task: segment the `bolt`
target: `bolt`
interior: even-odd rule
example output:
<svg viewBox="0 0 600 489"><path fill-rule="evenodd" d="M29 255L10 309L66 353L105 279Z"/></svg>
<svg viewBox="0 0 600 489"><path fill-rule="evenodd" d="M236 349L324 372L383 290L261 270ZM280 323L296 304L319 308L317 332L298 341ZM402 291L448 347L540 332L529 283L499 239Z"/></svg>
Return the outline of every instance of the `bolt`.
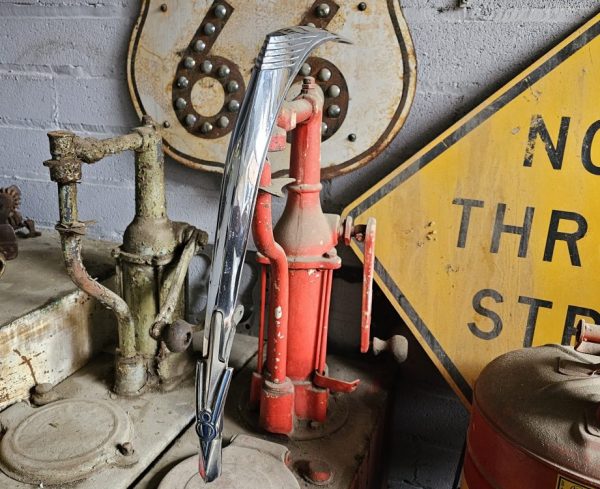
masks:
<svg viewBox="0 0 600 489"><path fill-rule="evenodd" d="M357 138L357 135L354 133L352 133L348 135L348 140L351 142L355 142Z"/></svg>
<svg viewBox="0 0 600 489"><path fill-rule="evenodd" d="M211 123L207 122L206 122L202 124L201 128L201 132L204 134L206 134L212 131L213 127Z"/></svg>
<svg viewBox="0 0 600 489"><path fill-rule="evenodd" d="M341 92L341 90L339 86L337 85L331 85L327 90L327 95L332 98L335 98L339 96Z"/></svg>
<svg viewBox="0 0 600 489"><path fill-rule="evenodd" d="M236 92L239 88L239 83L234 80L231 81L226 84L226 89L228 93L232 93Z"/></svg>
<svg viewBox="0 0 600 489"><path fill-rule="evenodd" d="M212 61L206 60L204 61L203 61L200 67L201 71L206 74L210 73L212 71L213 67Z"/></svg>
<svg viewBox="0 0 600 489"><path fill-rule="evenodd" d="M217 126L221 128L224 128L228 126L230 121L229 120L226 116L221 116L217 121Z"/></svg>
<svg viewBox="0 0 600 489"><path fill-rule="evenodd" d="M181 98L177 98L175 102L175 106L177 110L181 110L185 108L187 105L187 104L186 100L180 97Z"/></svg>
<svg viewBox="0 0 600 489"><path fill-rule="evenodd" d="M309 423L309 427L310 429L315 430L320 429L323 425L323 423L313 420L312 419Z"/></svg>
<svg viewBox="0 0 600 489"><path fill-rule="evenodd" d="M53 385L50 383L40 383L42 384L37 384L34 388L34 393L38 395L43 395L47 394L53 389Z"/></svg>
<svg viewBox="0 0 600 489"><path fill-rule="evenodd" d="M182 76L178 78L176 83L178 88L187 88L189 84L189 80L186 77Z"/></svg>
<svg viewBox="0 0 600 489"><path fill-rule="evenodd" d="M311 460L308 464L307 471L307 477L309 481L317 485L323 485L331 481L332 477L332 470L330 466L327 462L315 460Z"/></svg>
<svg viewBox="0 0 600 489"><path fill-rule="evenodd" d="M163 123L163 127L166 128L170 128L170 126L171 126L169 121L164 121Z"/></svg>
<svg viewBox="0 0 600 489"><path fill-rule="evenodd" d="M216 28L215 25L209 22L204 25L203 32L207 35L211 36L212 35L216 32Z"/></svg>
<svg viewBox="0 0 600 489"><path fill-rule="evenodd" d="M122 455L125 456L129 456L133 455L134 451L134 450L133 446L131 442L125 442L117 445L117 448Z"/></svg>
<svg viewBox="0 0 600 489"><path fill-rule="evenodd" d="M215 6L214 12L216 17L220 19L221 19L225 18L227 14L227 10L225 6L221 4L219 4Z"/></svg>
<svg viewBox="0 0 600 489"><path fill-rule="evenodd" d="M300 74L304 77L310 75L312 67L307 63L304 63L301 68L300 70Z"/></svg>
<svg viewBox="0 0 600 489"><path fill-rule="evenodd" d="M206 48L206 44L205 42L201 40L198 40L194 43L193 48L196 52L200 52L204 50Z"/></svg>
<svg viewBox="0 0 600 489"><path fill-rule="evenodd" d="M321 133L322 135L326 133L328 128L328 125L324 122L322 122L321 127Z"/></svg>
<svg viewBox="0 0 600 489"><path fill-rule="evenodd" d="M332 74L330 70L326 68L324 68L319 71L318 76L319 80L323 81L327 81L331 78Z"/></svg>
<svg viewBox="0 0 600 489"><path fill-rule="evenodd" d="M187 57L184 59L184 63L183 63L185 68L190 69L194 67L196 63L196 61L191 57Z"/></svg>
<svg viewBox="0 0 600 489"><path fill-rule="evenodd" d="M327 113L329 117L337 118L341 113L341 108L337 105L334 104L334 105L329 106L328 110L327 108Z"/></svg>
<svg viewBox="0 0 600 489"><path fill-rule="evenodd" d="M164 3L160 5L160 10L163 12L167 12L168 8L167 4L165 3Z"/></svg>
<svg viewBox="0 0 600 489"><path fill-rule="evenodd" d="M238 112L238 111L240 107L240 103L236 100L232 100L228 103L227 107L230 112Z"/></svg>
<svg viewBox="0 0 600 489"><path fill-rule="evenodd" d="M197 122L197 118L196 116L192 114L187 114L184 120L186 126L191 127Z"/></svg>
<svg viewBox="0 0 600 489"><path fill-rule="evenodd" d="M227 77L230 73L231 70L230 69L227 65L223 65L218 68L217 75L222 78Z"/></svg>
<svg viewBox="0 0 600 489"><path fill-rule="evenodd" d="M329 16L330 12L330 6L326 3L322 3L317 6L316 11L317 16L323 18Z"/></svg>
<svg viewBox="0 0 600 489"><path fill-rule="evenodd" d="M358 5L358 10L361 11L365 11L367 8L367 6L366 2L360 2Z"/></svg>

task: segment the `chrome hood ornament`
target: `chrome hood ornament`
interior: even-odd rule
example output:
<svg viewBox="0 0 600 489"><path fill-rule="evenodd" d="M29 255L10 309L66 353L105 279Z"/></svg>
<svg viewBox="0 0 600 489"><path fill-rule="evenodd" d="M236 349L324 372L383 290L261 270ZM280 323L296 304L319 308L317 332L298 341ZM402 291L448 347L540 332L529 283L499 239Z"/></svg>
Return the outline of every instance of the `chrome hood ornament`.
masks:
<svg viewBox="0 0 600 489"><path fill-rule="evenodd" d="M236 326L243 314L243 307L236 304L250 227L263 166L278 113L286 95L301 67L312 50L328 41L349 42L335 34L313 27L301 26L279 30L268 35L257 58L228 149L221 191L216 234L209 280L202 362L198 363L196 374L197 417L196 430L200 439L199 473L206 482L214 481L221 473L221 451L224 405L233 371L228 363Z"/></svg>

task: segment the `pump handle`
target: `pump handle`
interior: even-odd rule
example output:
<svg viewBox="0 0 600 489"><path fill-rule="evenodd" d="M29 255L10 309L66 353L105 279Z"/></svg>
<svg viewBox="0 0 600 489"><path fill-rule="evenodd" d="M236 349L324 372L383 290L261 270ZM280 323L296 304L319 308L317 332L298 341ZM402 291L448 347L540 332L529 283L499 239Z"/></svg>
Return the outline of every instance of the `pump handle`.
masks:
<svg viewBox="0 0 600 489"><path fill-rule="evenodd" d="M363 287L362 292L362 306L361 329L361 344L360 349L362 353L368 352L370 341L370 331L372 311L373 281L374 272L375 254L376 219L372 217L368 219L363 239L364 243Z"/></svg>

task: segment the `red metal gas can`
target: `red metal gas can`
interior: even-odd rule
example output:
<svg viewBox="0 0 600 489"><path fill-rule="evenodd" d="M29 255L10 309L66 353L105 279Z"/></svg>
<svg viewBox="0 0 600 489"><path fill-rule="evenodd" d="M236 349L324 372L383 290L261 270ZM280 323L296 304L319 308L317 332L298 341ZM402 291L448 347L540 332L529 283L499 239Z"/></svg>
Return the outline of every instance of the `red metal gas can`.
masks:
<svg viewBox="0 0 600 489"><path fill-rule="evenodd" d="M572 347L555 345L520 350L503 355L488 365L481 374L475 386L471 420L468 433L464 473L465 484L462 488L477 489L600 489L600 421L598 408L600 404L600 356L578 352Z"/></svg>

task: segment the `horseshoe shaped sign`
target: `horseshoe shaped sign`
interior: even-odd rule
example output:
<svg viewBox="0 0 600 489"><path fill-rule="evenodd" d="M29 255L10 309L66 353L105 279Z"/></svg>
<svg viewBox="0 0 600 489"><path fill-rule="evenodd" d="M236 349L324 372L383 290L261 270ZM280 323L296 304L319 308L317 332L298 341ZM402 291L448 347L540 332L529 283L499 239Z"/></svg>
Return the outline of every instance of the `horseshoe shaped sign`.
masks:
<svg viewBox="0 0 600 489"><path fill-rule="evenodd" d="M409 31L397 0L372 0L365 2L338 0L145 0L131 37L128 58L128 81L131 97L138 116L149 115L162 126L165 152L188 167L214 172L222 172L228 144L255 58L267 33L282 27L312 24L339 34L353 42L351 46L329 43L319 48L303 67L289 97L297 96L302 76L314 76L325 93L322 156L323 178L330 178L349 172L367 163L383 150L400 130L406 118L414 96L416 63ZM286 174L289 158L289 144L287 150L269 155L275 175Z"/></svg>

